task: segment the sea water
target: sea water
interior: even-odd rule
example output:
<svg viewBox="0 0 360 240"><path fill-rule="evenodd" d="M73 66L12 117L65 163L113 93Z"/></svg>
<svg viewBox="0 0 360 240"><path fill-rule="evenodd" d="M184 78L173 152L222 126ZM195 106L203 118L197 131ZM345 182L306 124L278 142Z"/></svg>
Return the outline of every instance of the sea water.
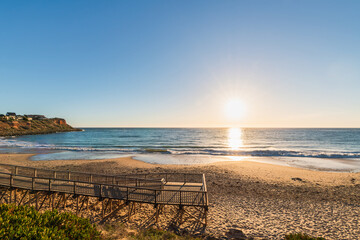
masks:
<svg viewBox="0 0 360 240"><path fill-rule="evenodd" d="M247 160L265 162L284 165L331 171L360 171L360 129L297 129L221 128L213 128L209 129L203 128L84 128L83 132L73 132L0 138L0 152L20 152L39 153L32 160L96 159L113 158L124 156L133 156L137 159L147 162L165 164L191 164L206 163L218 161L240 161Z"/></svg>

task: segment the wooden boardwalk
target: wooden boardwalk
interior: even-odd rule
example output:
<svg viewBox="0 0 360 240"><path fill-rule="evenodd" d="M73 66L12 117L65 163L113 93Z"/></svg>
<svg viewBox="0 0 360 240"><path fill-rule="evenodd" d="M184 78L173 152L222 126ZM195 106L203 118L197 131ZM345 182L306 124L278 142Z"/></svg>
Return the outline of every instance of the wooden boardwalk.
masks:
<svg viewBox="0 0 360 240"><path fill-rule="evenodd" d="M117 176L65 171L58 171L5 164L0 164L0 186L3 190L0 196L2 201L8 194L11 197L6 202L13 202L21 204L22 200L16 199L16 191L14 202L11 198L12 191L15 190L24 192L21 198L25 198L26 194L35 194L36 208L39 209L38 194L62 196L62 201L65 201L67 195L77 199L77 205L79 205L79 197L84 201L90 198L96 198L100 201L106 200L108 204L114 201L121 201L126 205L133 203L142 203L153 204L157 209L167 205L178 206L181 211L185 206L190 207L201 208L205 216L205 225L208 206L208 197L205 176L204 174L166 173L141 174L137 175L121 175ZM106 210L103 202L103 215ZM77 211L79 211L79 206L77 206Z"/></svg>

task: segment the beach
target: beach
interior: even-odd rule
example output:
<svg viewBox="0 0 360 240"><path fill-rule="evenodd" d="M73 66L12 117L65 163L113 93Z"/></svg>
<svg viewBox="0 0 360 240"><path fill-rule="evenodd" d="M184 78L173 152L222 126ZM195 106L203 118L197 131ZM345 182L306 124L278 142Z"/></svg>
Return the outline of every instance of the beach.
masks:
<svg viewBox="0 0 360 240"><path fill-rule="evenodd" d="M93 239L101 233L103 239L182 239L303 240L360 240L360 48L360 1L263 1L166 1L65 1L3 1L0 5L1 35L0 153L0 209L0 239L31 238ZM65 213L71 220L48 210ZM83 229L80 221L92 226Z"/></svg>
<svg viewBox="0 0 360 240"><path fill-rule="evenodd" d="M360 234L359 224L360 206L360 173L334 172L326 172L247 161L235 162L219 162L206 164L188 165L165 165L145 163L128 157L112 159L96 160L68 160L34 161L28 160L33 154L0 154L0 162L4 163L58 170L65 170L111 174L122 174L154 172L172 172L205 173L209 195L209 208L208 225L205 232L206 236L225 239L229 238L282 239L286 233L300 232L329 239L357 239ZM135 230L143 225L139 224L152 210L151 206L142 206L143 211L139 211L129 222L123 222L127 227ZM156 227L167 229L170 223L164 216ZM83 215L95 222L100 221L84 212ZM183 231L188 231L187 227L183 226ZM115 223L117 219L113 219L109 222Z"/></svg>

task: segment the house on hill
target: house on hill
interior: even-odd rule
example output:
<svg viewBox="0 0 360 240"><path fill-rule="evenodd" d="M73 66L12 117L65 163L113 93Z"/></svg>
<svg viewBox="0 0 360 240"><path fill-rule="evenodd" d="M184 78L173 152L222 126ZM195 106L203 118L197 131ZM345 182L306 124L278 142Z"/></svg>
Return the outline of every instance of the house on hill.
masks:
<svg viewBox="0 0 360 240"><path fill-rule="evenodd" d="M48 119L43 115L38 115L31 114L27 115L24 115L25 117L29 119L37 120Z"/></svg>
<svg viewBox="0 0 360 240"><path fill-rule="evenodd" d="M16 117L16 113L12 112L8 112L7 111L6 116L11 116Z"/></svg>
<svg viewBox="0 0 360 240"><path fill-rule="evenodd" d="M15 120L16 118L16 113L12 112L8 112L7 111L6 116L7 119L11 119Z"/></svg>
<svg viewBox="0 0 360 240"><path fill-rule="evenodd" d="M8 120L10 119L15 120L23 120L24 118L24 116L20 115L18 115L14 112L7 112L5 117L4 114L2 118L4 118Z"/></svg>

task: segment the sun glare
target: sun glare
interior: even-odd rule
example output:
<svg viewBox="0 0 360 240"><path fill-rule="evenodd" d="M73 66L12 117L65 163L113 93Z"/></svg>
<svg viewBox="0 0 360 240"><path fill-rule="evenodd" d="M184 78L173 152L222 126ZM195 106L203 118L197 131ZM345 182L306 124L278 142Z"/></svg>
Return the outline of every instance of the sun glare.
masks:
<svg viewBox="0 0 360 240"><path fill-rule="evenodd" d="M246 109L244 104L241 100L237 99L233 99L229 101L228 101L225 106L225 113L227 118L234 121L239 120L244 116L245 112Z"/></svg>
<svg viewBox="0 0 360 240"><path fill-rule="evenodd" d="M233 150L238 150L243 146L242 133L242 129L240 128L229 128L228 131L228 146Z"/></svg>

